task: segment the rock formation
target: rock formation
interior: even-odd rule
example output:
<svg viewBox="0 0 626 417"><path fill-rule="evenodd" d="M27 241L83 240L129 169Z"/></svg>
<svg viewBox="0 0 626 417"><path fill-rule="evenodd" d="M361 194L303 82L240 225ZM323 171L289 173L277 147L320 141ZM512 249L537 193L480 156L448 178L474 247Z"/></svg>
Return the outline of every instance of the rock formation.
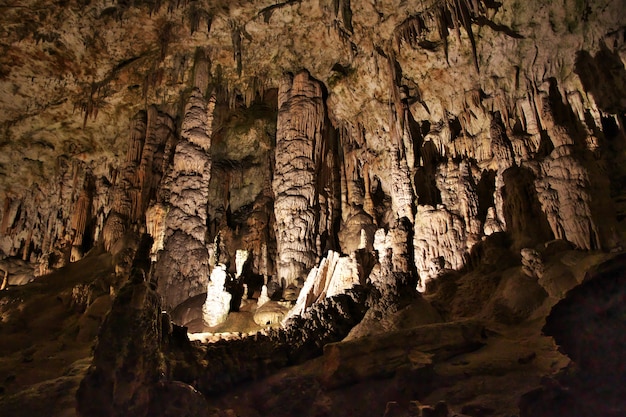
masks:
<svg viewBox="0 0 626 417"><path fill-rule="evenodd" d="M484 0L368 1L333 0L305 1L62 1L39 0L36 4L0 5L0 146L0 214L1 328L20 329L9 308L23 314L21 302L37 295L37 285L108 255L106 274L93 283L75 281L42 311L66 309L78 315L72 342L88 343L110 304L112 310L102 325L93 365L79 396L81 414L100 413L89 405L90 396L107 405L101 415L119 415L126 406L144 415L159 409L177 411L156 400L158 393L189 399L191 410L209 413L190 385L208 395L323 353L323 343L349 337L375 337L407 321L417 326L478 316L499 328L541 321L549 308L584 279L584 273L610 253L624 251L626 208L626 27L621 2ZM425 354L387 354L393 343L408 344L397 333L387 345L374 343L371 351L349 347L325 360L339 362L326 379L342 369L368 380L391 373L399 385L410 379L412 366L434 372ZM265 327L282 327L263 337L225 337L212 348L187 341L183 330L159 332L161 310L179 312L193 331L250 335ZM309 413L329 416L332 399L316 379L306 390L321 389ZM353 351L364 357L371 352L384 362L380 369L357 369L361 361L350 362ZM547 356L533 364L532 379L553 371L543 365L563 359ZM534 328L538 352L554 351ZM104 339L120 349L118 357L106 351ZM131 340L128 326L140 327L138 340ZM447 362L440 367L454 375L454 365ZM145 235L152 237L152 248L145 249ZM419 310L423 321L409 318Z"/></svg>
<svg viewBox="0 0 626 417"><path fill-rule="evenodd" d="M320 164L324 147L325 109L323 101L321 85L306 72L301 72L294 76L285 78L280 84L278 94L278 115L273 188L275 196L274 210L276 219L277 253L277 278L283 287L295 286L299 288L303 285L305 275L314 264L318 254L317 243L319 215L316 176Z"/></svg>
<svg viewBox="0 0 626 417"><path fill-rule="evenodd" d="M327 256L322 259L319 266L315 267L310 271L308 276L293 307L286 316L285 321L294 316L303 315L307 309L317 302L321 301L325 298L344 293L354 286L364 284L364 279L360 276L359 267L355 258L354 254L349 257L341 257L337 252L329 251Z"/></svg>
<svg viewBox="0 0 626 417"><path fill-rule="evenodd" d="M207 295L206 300L202 309L204 323L209 327L213 327L225 321L230 309L230 304L232 296L225 289L226 280L228 279L225 266L219 263L213 270L211 274L207 289Z"/></svg>
<svg viewBox="0 0 626 417"><path fill-rule="evenodd" d="M187 102L181 128L181 141L176 145L173 161L166 184L170 206L165 219L165 235L163 239L163 249L158 256L155 272L158 282L158 291L164 298L167 306L174 307L187 299L203 292L208 281L209 267L209 255L206 245L206 232L208 187L211 175L211 161L209 153L211 142L213 111L215 104L214 99L206 101L198 88L194 88Z"/></svg>

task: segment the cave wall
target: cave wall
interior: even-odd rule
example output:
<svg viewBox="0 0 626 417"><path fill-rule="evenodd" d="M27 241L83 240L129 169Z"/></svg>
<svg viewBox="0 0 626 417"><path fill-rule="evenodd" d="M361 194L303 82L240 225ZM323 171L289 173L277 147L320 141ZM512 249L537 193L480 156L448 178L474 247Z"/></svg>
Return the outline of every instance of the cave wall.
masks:
<svg viewBox="0 0 626 417"><path fill-rule="evenodd" d="M73 3L41 11L8 7L1 21L13 29L1 47L0 70L2 142L6 150L0 158L0 251L36 263L38 275L78 259L95 246L116 253L129 244L125 236L146 229L154 237L153 258L160 292L170 308L205 290L211 267L220 262L232 270L237 249L250 250L252 273L287 286L301 287L310 269L331 249L348 254L362 247L373 251L376 230L393 231L400 222L407 229L412 265L398 267L419 272L421 289L446 270L466 267L473 247L486 236L505 231L515 251L556 238L568 240L578 248L611 250L622 243L621 221L624 217L624 140L626 28L619 5L610 2L603 6L566 0L551 3L508 1L346 2L338 9L329 1L270 3L258 1L234 4L227 2L118 3L93 2L83 8ZM120 269L131 266L119 256Z"/></svg>

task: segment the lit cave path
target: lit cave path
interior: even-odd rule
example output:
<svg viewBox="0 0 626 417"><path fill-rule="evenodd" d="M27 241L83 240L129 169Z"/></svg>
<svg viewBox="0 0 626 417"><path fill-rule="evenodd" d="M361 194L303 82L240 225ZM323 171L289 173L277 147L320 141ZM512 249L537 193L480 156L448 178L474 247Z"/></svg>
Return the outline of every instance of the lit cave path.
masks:
<svg viewBox="0 0 626 417"><path fill-rule="evenodd" d="M573 363L568 370L551 382L547 380L543 390L528 394L529 403L527 412L521 416L583 416L624 417L626 410L626 253L612 259L598 266L587 273L584 283L570 291L565 298L554 307L543 330L547 334L553 336L560 349L572 359Z"/></svg>

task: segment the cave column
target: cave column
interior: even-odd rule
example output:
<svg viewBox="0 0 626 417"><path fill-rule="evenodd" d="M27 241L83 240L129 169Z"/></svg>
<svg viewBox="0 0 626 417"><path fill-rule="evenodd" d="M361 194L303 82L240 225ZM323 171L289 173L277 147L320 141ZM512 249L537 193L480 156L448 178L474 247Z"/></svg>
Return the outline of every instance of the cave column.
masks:
<svg viewBox="0 0 626 417"><path fill-rule="evenodd" d="M175 148L173 165L167 179L170 193L170 206L166 216L163 249L159 254L154 272L158 287L158 291L163 297L167 307L172 308L189 298L205 292L208 281L209 263L209 255L206 243L207 225L206 227L208 190L211 173L211 161L209 152L211 144L212 124L215 101L213 97L207 102L198 88L194 88L187 102L181 128L181 139Z"/></svg>
<svg viewBox="0 0 626 417"><path fill-rule="evenodd" d="M320 157L317 153L323 149L322 143L325 117L325 108L322 95L322 86L307 73L303 71L294 76L288 76L280 83L278 97L278 113L275 155L275 171L272 185L275 196L274 210L276 219L275 225L277 244L277 273L279 281L285 288L292 285L300 289L310 268L315 265L317 254L316 245L318 214L317 210L316 173Z"/></svg>

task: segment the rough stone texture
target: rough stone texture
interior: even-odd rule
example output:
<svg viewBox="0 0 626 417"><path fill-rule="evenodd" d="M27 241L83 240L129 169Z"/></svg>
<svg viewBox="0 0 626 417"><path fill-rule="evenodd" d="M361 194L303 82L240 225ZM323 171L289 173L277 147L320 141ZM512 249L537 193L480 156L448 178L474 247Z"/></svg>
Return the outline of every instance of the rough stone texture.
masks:
<svg viewBox="0 0 626 417"><path fill-rule="evenodd" d="M267 298L294 300L308 273L331 250L343 253L377 251L378 263L357 259L372 290L365 325L402 310L404 298L414 299L417 285L446 318L475 314L496 315L500 326L527 320L582 279L576 251L551 260L557 250L544 243L563 238L579 249L622 250L626 187L624 116L626 85L623 5L619 2L453 1L234 1L40 2L1 6L0 81L0 248L2 255L33 263L36 276L48 273L103 247L112 254L119 282L109 282L113 297L129 274L143 228L154 237L155 275L166 310L204 292L211 267L221 262L235 273L237 249L250 251L251 265L240 276L253 295L265 287ZM347 333L330 327L329 305L340 313L346 305L325 299L309 309L282 346L296 346L294 356L308 357L321 348L306 337L322 334L319 344ZM263 373L263 359L243 371L224 359L224 373L209 374L203 382L207 392L223 382L214 375L238 381ZM8 272L3 286L11 290L31 277ZM181 395L187 388L165 385L161 391ZM91 328L86 316L82 333L87 339ZM274 363L287 363L287 353Z"/></svg>
<svg viewBox="0 0 626 417"><path fill-rule="evenodd" d="M251 250L252 272L298 287L328 248L348 253L372 242L375 228L390 229L398 218L406 218L414 226L416 266L425 282L445 268L460 269L481 237L502 231L511 234L515 250L563 237L581 248L613 249L621 244L613 207L622 212L623 113L623 27L618 6L530 4L523 10L512 0L505 2L381 2L370 4L288 2L269 6L263 2L162 5L158 3L110 5L97 1L83 7L42 8L40 13L28 8L8 7L2 21L9 30L2 51L0 78L3 136L8 147L2 158L1 248L4 254L38 262L42 274L80 257L101 241L108 251L128 232L147 225L155 235L155 251L160 251L163 209L147 209L157 204L168 209L165 240L171 238L199 257L186 280L194 283L170 304L204 287L199 275L205 264L202 245L221 233L226 243L225 257L233 258L237 249ZM194 97L214 93L217 118L215 133L200 116L185 116L184 99L192 87ZM434 236L415 215L419 206L437 207L442 204L450 237ZM173 265L165 280L175 280L181 268L165 248L158 266ZM214 166L199 163L209 151L220 162ZM176 132L175 114L182 115L182 132ZM189 190L204 189L208 179L209 197ZM166 172L186 173L178 180ZM173 158L179 135L184 137ZM538 218L532 229L523 227Z"/></svg>
<svg viewBox="0 0 626 417"><path fill-rule="evenodd" d="M427 282L436 277L446 269L460 269L465 263L465 258L467 251L467 241L465 224L462 218L443 207L434 208L430 206L418 206L418 214L415 228L414 243L415 264L420 277L419 287L421 291L425 290Z"/></svg>
<svg viewBox="0 0 626 417"><path fill-rule="evenodd" d="M366 309L365 304L367 293L361 288L356 288L343 294L328 298L316 304L302 316L298 316L288 321L284 328L256 334L255 336L242 338L238 337L231 341L222 340L208 345L189 345L189 341L181 343L178 349L172 346L171 367L173 379L192 383L205 395L213 395L224 392L241 382L258 379L284 366L298 364L321 354L325 344L341 340L355 324L361 320ZM185 360L181 361L181 355Z"/></svg>
<svg viewBox="0 0 626 417"><path fill-rule="evenodd" d="M299 294L295 304L285 317L285 320L297 315L302 315L309 307L325 298L344 293L356 285L360 285L364 284L364 277L361 277L359 271L363 271L363 266L359 267L354 254L349 257L341 257L338 252L329 251L326 257L322 259L319 265L311 270Z"/></svg>
<svg viewBox="0 0 626 417"><path fill-rule="evenodd" d="M213 98L207 102L198 88L194 88L187 102L181 129L181 140L176 147L168 182L169 200L170 207L165 220L166 229L163 246L155 267L155 275L158 282L159 293L163 295L166 306L172 308L189 298L203 292L208 281L209 267L209 254L205 243L206 231L208 187L211 175L211 161L209 153L211 138L213 114L215 99Z"/></svg>
<svg viewBox="0 0 626 417"><path fill-rule="evenodd" d="M540 279L543 277L544 271L544 266L543 261L539 252L533 249L529 248L525 248L521 250L522 262L522 270L526 275Z"/></svg>
<svg viewBox="0 0 626 417"><path fill-rule="evenodd" d="M433 364L432 357L439 360L476 349L481 345L482 333L484 329L480 323L474 322L458 322L449 324L436 324L417 327L413 330L390 332L383 337L378 335L351 341L335 343L326 345L324 349L323 379L326 384L335 387L372 377L387 377L404 368L411 372L415 371L417 378L427 376L428 372L420 376L420 370L424 370Z"/></svg>
<svg viewBox="0 0 626 417"><path fill-rule="evenodd" d="M538 196L555 238L568 240L581 249L597 249L601 247L599 230L591 210L591 203L590 184L587 172L574 156L574 150L570 144L565 143L555 148L542 164L542 178L537 181Z"/></svg>
<svg viewBox="0 0 626 417"><path fill-rule="evenodd" d="M165 370L165 365L160 355L161 333L161 312L158 294L149 288L148 284L143 281L126 285L118 294L115 302L99 333L100 342L96 348L93 364L81 385L77 394L77 411L80 416L121 416L130 413L139 416L147 416L151 397L151 386L158 382Z"/></svg>
<svg viewBox="0 0 626 417"><path fill-rule="evenodd" d="M322 89L319 82L311 78L308 72L300 72L295 76L286 78L280 85L278 95L278 115L276 148L275 153L276 163L273 184L275 198L274 209L276 220L277 254L277 278L283 287L294 285L298 288L302 286L308 270L314 265L317 255L316 241L319 217L319 213L315 208L318 202L315 176L320 162L324 131L325 107L322 98Z"/></svg>

